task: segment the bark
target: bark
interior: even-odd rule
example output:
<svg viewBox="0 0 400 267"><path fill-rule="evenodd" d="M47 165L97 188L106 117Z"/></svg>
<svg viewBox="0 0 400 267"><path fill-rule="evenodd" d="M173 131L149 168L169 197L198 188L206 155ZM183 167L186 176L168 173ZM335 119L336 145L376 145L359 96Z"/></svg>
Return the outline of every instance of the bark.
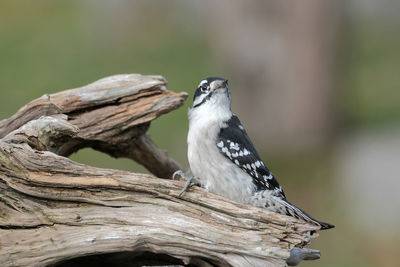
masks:
<svg viewBox="0 0 400 267"><path fill-rule="evenodd" d="M153 174L166 178L181 166L153 144L145 133L151 121L160 115L180 106L186 97L186 93L173 93L165 89L166 81L159 76L120 75L107 78L81 88L64 91L32 101L9 119L0 122L0 222L0 266L43 266L61 264L65 261L92 255L107 254L114 263L120 259L133 261L132 266L138 266L139 258L142 264L194 264L198 266L284 266L292 251L291 264L296 264L309 255L319 258L319 251L305 251L292 248L309 243L310 239L308 232L319 228L298 220L262 209L236 203L196 187L191 189L179 199L178 195L185 182L157 178L152 175L92 167L71 161L66 156L80 148L89 146L115 156L129 157L143 163ZM96 258L104 264L107 258Z"/></svg>

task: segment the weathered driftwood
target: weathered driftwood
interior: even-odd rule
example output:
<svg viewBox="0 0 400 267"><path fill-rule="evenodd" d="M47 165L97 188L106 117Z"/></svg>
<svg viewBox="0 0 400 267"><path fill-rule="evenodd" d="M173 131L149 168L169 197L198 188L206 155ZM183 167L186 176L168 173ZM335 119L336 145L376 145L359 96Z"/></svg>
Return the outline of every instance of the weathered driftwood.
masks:
<svg viewBox="0 0 400 267"><path fill-rule="evenodd" d="M290 264L297 264L300 260L319 256L318 251L291 250L296 246L308 243L310 238L307 233L318 228L290 217L279 215L266 210L236 203L195 187L178 199L183 182L156 178L152 175L132 173L124 171L96 168L74 162L65 157L80 148L89 146L115 156L129 157L142 163L155 175L167 178L180 166L165 153L154 145L145 133L151 120L162 114L180 106L187 95L174 93L165 90L165 79L155 76L123 75L104 79L86 87L66 91L43 97L30 103L9 119L0 122L0 184L0 266L46 266L83 256L112 253L116 258L133 259L142 252L170 256L169 261L163 256L155 257L160 264L195 264L199 266L285 266L291 252Z"/></svg>
<svg viewBox="0 0 400 267"><path fill-rule="evenodd" d="M166 80L160 76L146 76L135 74L128 75L117 75L105 78L83 87L64 91L58 93L46 95L31 102L22 108L11 118L0 121L0 138L30 121L45 116L57 114L64 114L68 116L68 122L80 129L77 135L59 146L50 147L49 150L63 156L68 156L83 147L90 147L109 154L115 157L125 157L130 158L144 165L150 172L159 177L170 177L173 172L182 167L175 161L168 156L166 152L156 147L148 136L144 134L150 126L150 122L159 116L181 106L187 97L187 93L176 93L166 90Z"/></svg>

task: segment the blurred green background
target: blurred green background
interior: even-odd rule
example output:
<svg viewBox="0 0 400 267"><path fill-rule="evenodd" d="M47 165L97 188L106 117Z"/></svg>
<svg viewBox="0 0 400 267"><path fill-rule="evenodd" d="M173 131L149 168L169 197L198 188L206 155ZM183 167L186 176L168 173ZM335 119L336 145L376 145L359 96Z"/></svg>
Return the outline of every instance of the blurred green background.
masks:
<svg viewBox="0 0 400 267"><path fill-rule="evenodd" d="M322 259L312 262L304 262L301 266L398 266L396 255L400 249L400 202L397 191L400 187L400 81L400 18L397 13L400 3L393 0L376 1L370 0L333 1L315 0L297 2L285 1L150 1L43 1L2 0L0 6L0 119L7 118L28 102L44 94L82 86L106 76L123 73L160 74L169 81L169 89L175 91L187 91L190 95L184 107L152 122L150 133L154 141L176 159L187 166L186 152L187 110L198 82L208 76L221 76L229 79L233 100L232 109L240 117L264 160L277 177L290 201L305 209L315 217L336 224L336 229L320 233L310 246L322 250ZM146 170L126 159L114 159L86 148L72 156L73 160L95 166L145 172Z"/></svg>

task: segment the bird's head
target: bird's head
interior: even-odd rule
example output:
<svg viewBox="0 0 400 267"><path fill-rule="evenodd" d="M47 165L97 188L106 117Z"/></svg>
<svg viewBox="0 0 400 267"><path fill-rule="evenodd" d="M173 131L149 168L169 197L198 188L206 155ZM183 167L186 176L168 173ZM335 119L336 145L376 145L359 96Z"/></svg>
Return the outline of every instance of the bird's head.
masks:
<svg viewBox="0 0 400 267"><path fill-rule="evenodd" d="M221 105L226 106L230 109L230 94L228 86L228 80L222 78L214 77L210 77L201 81L195 92L193 100L193 108L197 108L206 105Z"/></svg>

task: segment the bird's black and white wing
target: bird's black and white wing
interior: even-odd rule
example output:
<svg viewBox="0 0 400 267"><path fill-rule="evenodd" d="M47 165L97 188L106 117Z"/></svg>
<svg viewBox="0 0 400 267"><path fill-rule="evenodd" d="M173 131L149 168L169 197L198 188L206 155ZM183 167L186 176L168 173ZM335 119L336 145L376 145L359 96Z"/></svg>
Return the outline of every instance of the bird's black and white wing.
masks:
<svg viewBox="0 0 400 267"><path fill-rule="evenodd" d="M334 227L333 225L316 220L299 208L287 201L284 193L281 187L270 171L260 158L244 128L241 124L237 116L233 115L226 123L226 127L222 128L219 133L217 142L217 146L222 154L231 160L235 164L251 176L256 187L254 198L261 198L264 207L279 213L299 218L314 224L320 225L322 229L328 229ZM269 196L276 197L272 201ZM270 201L275 202L272 206Z"/></svg>
<svg viewBox="0 0 400 267"><path fill-rule="evenodd" d="M285 195L282 189L270 171L260 158L250 139L240 121L236 115L233 115L226 123L226 127L222 128L219 133L217 141L217 146L220 152L252 177L257 191L270 190L273 195L282 199L285 199Z"/></svg>

